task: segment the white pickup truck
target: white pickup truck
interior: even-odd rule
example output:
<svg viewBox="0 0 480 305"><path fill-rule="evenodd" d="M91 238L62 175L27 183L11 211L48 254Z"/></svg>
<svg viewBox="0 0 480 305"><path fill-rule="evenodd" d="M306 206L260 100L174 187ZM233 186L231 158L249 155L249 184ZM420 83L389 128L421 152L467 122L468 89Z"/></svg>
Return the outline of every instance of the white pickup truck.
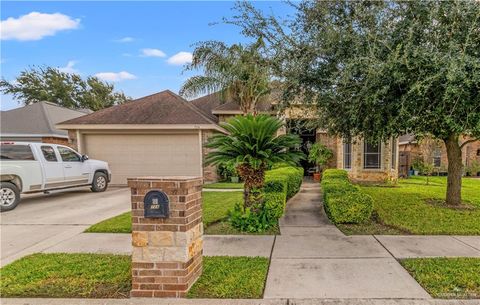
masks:
<svg viewBox="0 0 480 305"><path fill-rule="evenodd" d="M46 192L50 190L54 190L82 186L91 186L91 190L95 192L102 192L106 190L111 177L111 173L107 162L96 160L89 160L87 156L80 154L66 146L45 143L13 142L1 142L0 147L1 154L0 169L1 180L0 201L0 211L6 211L14 209L20 201L20 193Z"/></svg>

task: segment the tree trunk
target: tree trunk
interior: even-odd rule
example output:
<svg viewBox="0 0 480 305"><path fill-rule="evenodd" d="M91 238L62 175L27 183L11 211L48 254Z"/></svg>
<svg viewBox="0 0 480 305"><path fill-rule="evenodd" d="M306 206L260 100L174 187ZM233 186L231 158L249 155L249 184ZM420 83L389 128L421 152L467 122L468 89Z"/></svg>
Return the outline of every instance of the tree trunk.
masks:
<svg viewBox="0 0 480 305"><path fill-rule="evenodd" d="M258 168L260 169L255 169L250 166L246 164L242 164L237 167L237 171L244 182L244 207L250 207L255 203L256 195L256 191L261 189L264 185L265 175L265 167Z"/></svg>
<svg viewBox="0 0 480 305"><path fill-rule="evenodd" d="M448 163L447 192L446 190L446 205L461 205L461 194L462 174L463 170L462 159L462 155L461 148L459 142L458 135L453 134L444 140L446 147Z"/></svg>

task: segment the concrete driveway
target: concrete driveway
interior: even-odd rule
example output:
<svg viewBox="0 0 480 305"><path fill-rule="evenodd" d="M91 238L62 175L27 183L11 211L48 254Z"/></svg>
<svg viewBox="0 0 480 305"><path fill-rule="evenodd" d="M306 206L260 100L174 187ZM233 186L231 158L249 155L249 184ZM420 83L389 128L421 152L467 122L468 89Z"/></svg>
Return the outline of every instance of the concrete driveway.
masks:
<svg viewBox="0 0 480 305"><path fill-rule="evenodd" d="M110 188L104 193L92 193L89 188L78 188L69 190L57 191L47 195L39 194L25 195L16 210L0 213L1 258L0 265L3 266L26 255L42 251L77 235L81 233L91 225L100 221L117 215L130 210L130 188Z"/></svg>

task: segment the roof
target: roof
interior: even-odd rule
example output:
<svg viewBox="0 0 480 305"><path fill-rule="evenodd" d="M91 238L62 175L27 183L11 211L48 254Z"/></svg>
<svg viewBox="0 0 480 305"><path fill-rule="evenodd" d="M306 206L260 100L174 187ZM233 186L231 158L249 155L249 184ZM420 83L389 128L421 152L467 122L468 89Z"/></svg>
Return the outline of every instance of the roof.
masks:
<svg viewBox="0 0 480 305"><path fill-rule="evenodd" d="M215 92L201 97L193 100L190 102L194 105L199 109L206 115L215 120L218 119L212 114L224 114L241 113L240 105L236 102L230 99L224 100L219 92ZM257 111L262 112L268 112L272 111L277 100L279 98L277 90L273 90L269 97L270 98L257 103L256 107Z"/></svg>
<svg viewBox="0 0 480 305"><path fill-rule="evenodd" d="M171 91L167 90L161 92L97 111L88 115L60 123L59 126L65 128L65 125L123 125L127 124L156 125L171 125L178 124L189 125L193 124L200 125L208 124L207 125L216 124L214 121L204 114L196 107Z"/></svg>
<svg viewBox="0 0 480 305"><path fill-rule="evenodd" d="M414 143L416 142L415 135L413 134L407 134L399 137L399 143L400 145L405 144Z"/></svg>
<svg viewBox="0 0 480 305"><path fill-rule="evenodd" d="M38 102L16 109L5 111L1 111L1 136L31 137L40 136L38 137L51 136L68 138L68 133L64 130L55 129L56 124L62 121L72 119L86 115L90 110L75 110L59 106L59 105L48 102Z"/></svg>

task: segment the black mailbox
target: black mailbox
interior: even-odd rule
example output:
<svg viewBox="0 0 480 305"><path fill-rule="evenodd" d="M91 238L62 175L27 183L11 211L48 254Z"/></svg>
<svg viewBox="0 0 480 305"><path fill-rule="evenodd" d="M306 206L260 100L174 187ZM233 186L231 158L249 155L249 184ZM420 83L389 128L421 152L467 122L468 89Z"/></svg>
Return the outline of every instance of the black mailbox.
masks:
<svg viewBox="0 0 480 305"><path fill-rule="evenodd" d="M144 198L144 218L169 218L169 201L167 196L163 191L152 190L147 193Z"/></svg>

